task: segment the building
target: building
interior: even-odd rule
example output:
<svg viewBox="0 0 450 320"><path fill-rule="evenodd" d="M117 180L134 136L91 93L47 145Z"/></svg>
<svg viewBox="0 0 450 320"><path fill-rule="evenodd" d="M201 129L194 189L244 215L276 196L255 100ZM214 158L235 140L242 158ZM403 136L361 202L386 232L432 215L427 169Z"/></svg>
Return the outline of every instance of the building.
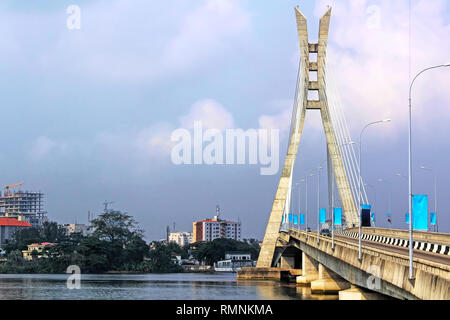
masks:
<svg viewBox="0 0 450 320"><path fill-rule="evenodd" d="M212 241L219 238L233 239L241 242L241 223L237 222L229 221L220 219L218 214L213 219L209 219L193 222L193 242L208 241Z"/></svg>
<svg viewBox="0 0 450 320"><path fill-rule="evenodd" d="M215 271L222 272L236 272L245 267L254 267L256 262L251 259L251 254L248 252L225 252L225 259L218 262L214 264Z"/></svg>
<svg viewBox="0 0 450 320"><path fill-rule="evenodd" d="M35 243L28 245L28 250L22 250L22 252L24 259L28 260L32 260L33 259L33 255L32 252L35 251L37 252L37 257L40 258L44 255L41 254L45 247L55 245L55 243L44 242L42 243Z"/></svg>
<svg viewBox="0 0 450 320"><path fill-rule="evenodd" d="M9 240L10 240L15 232L19 229L24 228L31 227L31 224L25 221L21 221L17 219L13 218L0 217L0 248Z"/></svg>
<svg viewBox="0 0 450 320"><path fill-rule="evenodd" d="M13 218L30 223L34 227L42 226L42 223L46 221L45 213L42 209L43 203L43 193L39 192L21 191L17 191L11 192L8 185L2 195L0 191L0 217L6 217Z"/></svg>
<svg viewBox="0 0 450 320"><path fill-rule="evenodd" d="M64 224L60 226L66 230L66 234L69 235L75 233L80 233L84 235L84 236L88 235L89 231L89 227L87 225L83 224L77 224L73 223L75 224Z"/></svg>
<svg viewBox="0 0 450 320"><path fill-rule="evenodd" d="M169 242L174 242L178 244L178 245L182 247L192 242L192 233L188 232L173 232L169 234Z"/></svg>

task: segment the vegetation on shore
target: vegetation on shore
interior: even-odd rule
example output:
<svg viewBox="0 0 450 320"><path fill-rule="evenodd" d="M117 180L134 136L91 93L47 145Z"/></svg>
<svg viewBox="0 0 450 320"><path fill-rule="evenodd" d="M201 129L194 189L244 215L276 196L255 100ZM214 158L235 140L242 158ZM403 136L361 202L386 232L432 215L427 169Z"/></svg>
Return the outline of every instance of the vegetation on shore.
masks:
<svg viewBox="0 0 450 320"><path fill-rule="evenodd" d="M217 239L211 242L188 245L182 248L175 243L168 243L154 242L150 247L143 238L143 231L137 227L137 222L129 214L118 211L111 211L100 215L97 219L91 221L91 231L88 236L78 233L66 234L65 229L58 226L56 222L45 222L41 228L32 227L18 230L4 248L7 261L0 264L0 273L65 273L69 265L78 265L83 273L126 272L153 273L166 273L183 272L183 268L173 261L176 255L185 260L191 255L203 264L210 265L224 258L225 252L230 251L243 251L250 252L253 258L257 257L259 250L259 244L255 241L249 243L226 239ZM27 250L29 244L42 242L56 243L45 247L42 253L32 252L32 261L23 258L22 250Z"/></svg>

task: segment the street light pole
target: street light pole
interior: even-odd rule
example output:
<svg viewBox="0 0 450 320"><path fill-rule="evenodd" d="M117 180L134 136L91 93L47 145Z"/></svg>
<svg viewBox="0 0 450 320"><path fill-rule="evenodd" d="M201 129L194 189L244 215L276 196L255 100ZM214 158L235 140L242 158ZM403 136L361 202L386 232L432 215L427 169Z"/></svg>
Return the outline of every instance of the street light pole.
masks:
<svg viewBox="0 0 450 320"><path fill-rule="evenodd" d="M361 229L362 225L361 216L361 192L362 176L361 171L362 173L361 162L362 138L362 136L365 130L370 126L391 121L391 119L386 119L384 120L383 120L372 122L366 125L362 130L360 134L359 147L359 169L358 190L358 203L359 225L358 235L359 241L358 239L359 246L359 252L358 257L361 262L362 256L362 236Z"/></svg>
<svg viewBox="0 0 450 320"><path fill-rule="evenodd" d="M334 250L334 228L335 230L334 221L334 170L331 170L331 191L332 189L331 196L331 227L332 245L332 250Z"/></svg>
<svg viewBox="0 0 450 320"><path fill-rule="evenodd" d="M317 190L317 202L318 218L317 223L318 221L317 228L317 244L319 244L320 232L320 170L324 169L323 168L322 166L319 166L317 170L318 183Z"/></svg>
<svg viewBox="0 0 450 320"><path fill-rule="evenodd" d="M311 177L312 177L315 175L311 173L306 175L306 190L305 201L306 207L305 218L306 232L306 236L308 236L308 206L307 202L308 198L308 176Z"/></svg>
<svg viewBox="0 0 450 320"><path fill-rule="evenodd" d="M434 182L434 210L436 217L436 231L438 231L437 218L437 179L436 174L433 169L428 168L424 166L421 166L420 168L427 171L431 172L433 176Z"/></svg>
<svg viewBox="0 0 450 320"><path fill-rule="evenodd" d="M412 188L412 89L415 82L418 77L425 72L434 69L444 67L450 67L450 63L446 64L438 65L426 68L421 71L415 76L410 85L409 92L409 145L408 149L409 167L409 193L408 197L409 205L409 211L410 217L409 222L409 279L414 279L413 268L413 220L412 203L413 199Z"/></svg>

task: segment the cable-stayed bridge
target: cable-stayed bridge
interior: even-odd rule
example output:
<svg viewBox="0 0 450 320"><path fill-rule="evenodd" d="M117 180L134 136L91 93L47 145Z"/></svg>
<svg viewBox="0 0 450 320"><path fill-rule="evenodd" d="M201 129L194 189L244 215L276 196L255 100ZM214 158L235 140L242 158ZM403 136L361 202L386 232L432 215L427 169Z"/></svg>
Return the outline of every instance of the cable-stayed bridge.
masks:
<svg viewBox="0 0 450 320"><path fill-rule="evenodd" d="M256 268L242 269L237 277L244 279L280 279L284 273L294 277L299 285L310 285L313 291L328 292L340 292L341 297L377 298L388 296L403 299L450 299L450 235L425 232L415 232L412 245L413 259L410 260L408 231L372 228L359 228L361 219L358 208L369 202L360 173L360 168L343 111L332 69L327 67L327 46L331 12L331 7L320 20L318 43L310 43L308 37L307 20L297 7L295 10L300 48L300 59L289 141L287 153L267 225ZM327 146L327 164L330 212L334 211L333 190L335 184L342 204L343 220L343 228L336 231L332 226L332 236L321 236L319 232L303 231L293 228L290 219L294 167L300 143L307 110L320 110ZM411 260L413 268L413 277L410 276Z"/></svg>

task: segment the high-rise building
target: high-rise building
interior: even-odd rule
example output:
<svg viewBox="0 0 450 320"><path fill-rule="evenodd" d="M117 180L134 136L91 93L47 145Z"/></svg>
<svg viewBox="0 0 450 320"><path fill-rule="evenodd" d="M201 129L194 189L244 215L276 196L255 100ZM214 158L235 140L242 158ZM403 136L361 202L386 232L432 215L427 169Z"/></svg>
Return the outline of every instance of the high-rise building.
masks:
<svg viewBox="0 0 450 320"><path fill-rule="evenodd" d="M188 232L173 232L169 234L169 238L168 241L177 243L178 245L182 247L192 242L192 233Z"/></svg>
<svg viewBox="0 0 450 320"><path fill-rule="evenodd" d="M41 225L46 220L45 213L42 209L43 203L43 192L18 191L12 192L7 189L2 195L0 192L0 217L4 217L15 218L21 221L25 221L36 227Z"/></svg>
<svg viewBox="0 0 450 320"><path fill-rule="evenodd" d="M212 219L208 219L197 221L193 223L193 242L207 241L211 241L215 239L222 238L233 239L241 242L241 223L239 222L229 221L220 219L217 215Z"/></svg>

